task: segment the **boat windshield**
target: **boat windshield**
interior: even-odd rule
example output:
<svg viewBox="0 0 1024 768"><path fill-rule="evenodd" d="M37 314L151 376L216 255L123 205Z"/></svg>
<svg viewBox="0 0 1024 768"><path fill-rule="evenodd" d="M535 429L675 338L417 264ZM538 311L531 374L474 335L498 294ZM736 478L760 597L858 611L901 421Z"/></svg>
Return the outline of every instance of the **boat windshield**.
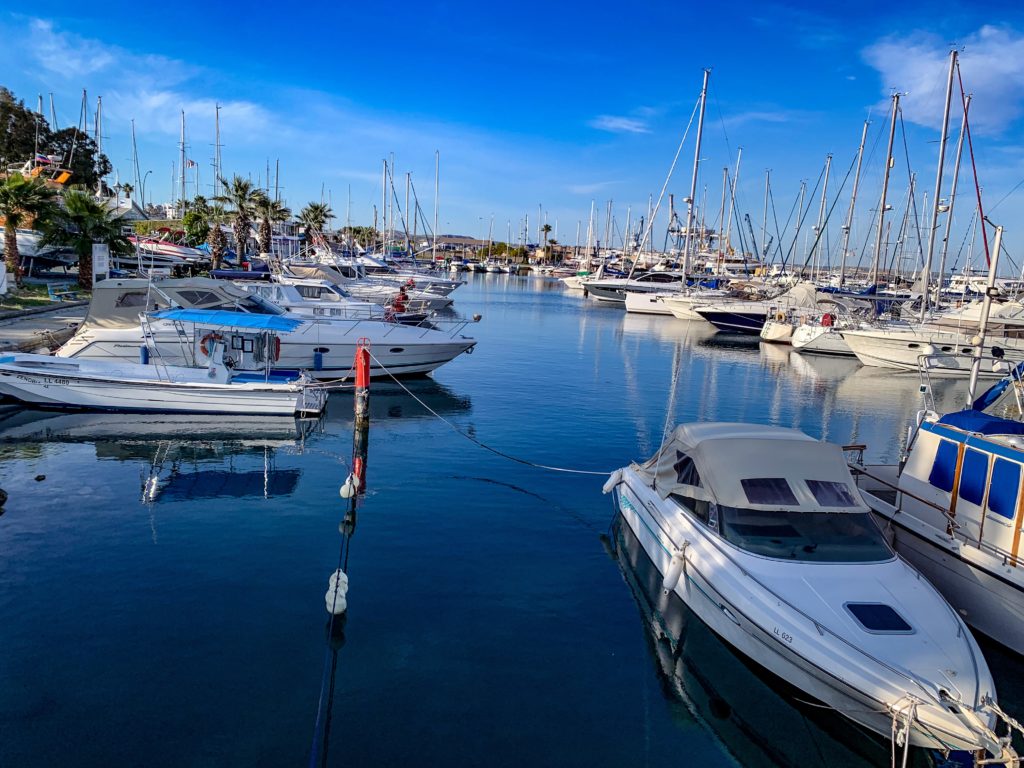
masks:
<svg viewBox="0 0 1024 768"><path fill-rule="evenodd" d="M236 302L237 309L243 311L258 314L278 315L285 314L286 310L264 298L256 294L250 294L250 295Z"/></svg>
<svg viewBox="0 0 1024 768"><path fill-rule="evenodd" d="M754 554L777 559L810 562L879 562L891 559L894 555L869 513L760 511L720 506L720 528L723 538L738 547Z"/></svg>

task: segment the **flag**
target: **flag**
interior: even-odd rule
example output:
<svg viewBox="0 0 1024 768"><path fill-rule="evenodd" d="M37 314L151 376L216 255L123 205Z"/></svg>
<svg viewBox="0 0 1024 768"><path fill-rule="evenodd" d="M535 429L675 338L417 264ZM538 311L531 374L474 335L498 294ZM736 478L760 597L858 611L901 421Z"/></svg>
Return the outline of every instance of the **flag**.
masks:
<svg viewBox="0 0 1024 768"><path fill-rule="evenodd" d="M188 168L192 168L197 166L196 162L190 159L186 159L186 167Z"/></svg>
<svg viewBox="0 0 1024 768"><path fill-rule="evenodd" d="M43 164L50 164L51 160L45 155L41 154L37 154L35 157L35 162Z"/></svg>

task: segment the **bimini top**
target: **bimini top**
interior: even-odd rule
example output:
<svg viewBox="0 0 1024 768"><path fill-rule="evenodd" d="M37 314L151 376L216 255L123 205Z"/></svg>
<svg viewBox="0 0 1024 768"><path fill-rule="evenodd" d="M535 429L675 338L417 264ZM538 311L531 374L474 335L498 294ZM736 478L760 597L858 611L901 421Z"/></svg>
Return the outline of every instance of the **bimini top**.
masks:
<svg viewBox="0 0 1024 768"><path fill-rule="evenodd" d="M674 493L731 507L761 510L869 512L853 481L841 448L834 444L817 441L798 430L750 424L726 423L693 423L679 425L654 457L636 469L665 498Z"/></svg>
<svg viewBox="0 0 1024 768"><path fill-rule="evenodd" d="M303 321L279 315L267 315L221 310L181 309L168 309L150 313L151 317L176 321L191 322L206 327L215 326L228 328L262 330L278 332L291 332L303 325Z"/></svg>

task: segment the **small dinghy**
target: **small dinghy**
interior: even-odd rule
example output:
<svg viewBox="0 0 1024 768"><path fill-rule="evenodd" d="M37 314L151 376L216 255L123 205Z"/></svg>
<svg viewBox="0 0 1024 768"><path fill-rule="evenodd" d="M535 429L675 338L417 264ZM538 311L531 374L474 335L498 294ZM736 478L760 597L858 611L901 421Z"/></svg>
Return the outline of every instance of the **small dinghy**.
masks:
<svg viewBox="0 0 1024 768"><path fill-rule="evenodd" d="M298 371L235 371L225 359L225 343L220 333L212 333L207 341L208 363L204 368L167 365L154 358L152 362L129 363L119 359L81 359L32 354L13 354L0 357L0 393L26 403L44 407L93 409L128 412L198 413L260 415L317 415L324 409L327 391ZM259 319L261 332L257 338L271 350L279 343L276 333L289 331L301 323L286 318L248 315L221 311L218 328L230 331L238 321L251 331L253 317ZM150 349L143 345L140 350L140 360L150 359ZM172 310L163 314L172 317L183 310Z"/></svg>
<svg viewBox="0 0 1024 768"><path fill-rule="evenodd" d="M1009 739L996 734L1000 717L993 680L977 644L962 620L928 581L895 554L874 521L851 476L840 447L815 440L796 430L744 424L701 423L679 425L651 460L615 471L606 484L623 519L663 577L663 589L678 596L702 621L739 652L813 698L867 728L896 742L943 751L987 752L993 761L1017 765Z"/></svg>

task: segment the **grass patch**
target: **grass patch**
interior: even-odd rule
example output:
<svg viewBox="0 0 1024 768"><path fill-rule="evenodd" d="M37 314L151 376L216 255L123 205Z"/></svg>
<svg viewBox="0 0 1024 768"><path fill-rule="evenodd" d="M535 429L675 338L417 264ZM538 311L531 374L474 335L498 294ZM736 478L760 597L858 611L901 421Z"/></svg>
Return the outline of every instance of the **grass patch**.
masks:
<svg viewBox="0 0 1024 768"><path fill-rule="evenodd" d="M61 302L51 301L46 284L25 284L20 288L12 287L7 295L0 297L0 311L13 311L41 307L57 306ZM69 280L69 290L77 290L77 283ZM84 300L89 298L89 294L78 292L78 298Z"/></svg>

